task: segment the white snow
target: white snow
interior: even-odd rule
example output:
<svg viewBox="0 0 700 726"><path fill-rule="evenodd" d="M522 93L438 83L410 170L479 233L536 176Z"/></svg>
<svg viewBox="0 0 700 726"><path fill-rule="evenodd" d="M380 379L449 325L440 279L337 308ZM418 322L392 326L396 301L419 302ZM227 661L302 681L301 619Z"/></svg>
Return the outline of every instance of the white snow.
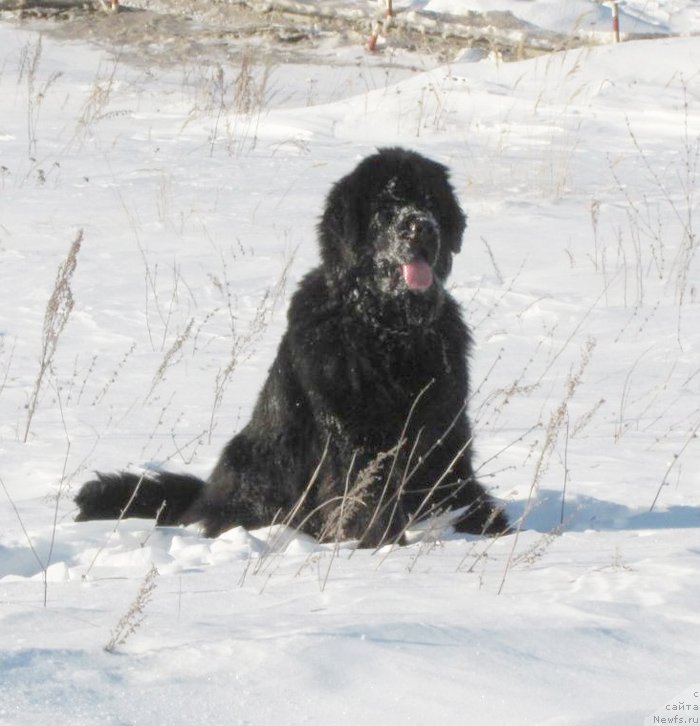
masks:
<svg viewBox="0 0 700 726"><path fill-rule="evenodd" d="M497 10L511 12L515 17L542 28L567 33L580 33L594 36L611 32L612 14L612 2L588 0L500 0L496 4L490 0L429 0L428 4L410 2L409 6L417 5L436 12L459 15L468 10L483 12ZM620 28L623 33L645 34L650 33L666 33L687 34L697 32L700 21L700 4L692 0L620 0L618 5Z"/></svg>
<svg viewBox="0 0 700 726"><path fill-rule="evenodd" d="M450 724L641 725L646 718L700 717L700 439L700 260L699 254L700 43L695 36L596 46L511 64L461 61L419 72L420 58L384 66L355 48L332 63L255 68L242 91L238 67L210 68L196 62L163 70L136 68L92 45L62 42L4 22L0 34L0 724ZM471 404L481 478L524 524L521 533L494 540L457 536L375 552L317 543L288 533L235 529L214 540L203 539L194 528L154 528L146 521L74 523L71 497L92 471L156 465L206 476L226 441L246 422L284 328L287 301L299 278L318 261L314 228L328 187L376 145L403 144L448 164L469 221L463 253L456 258L451 283L475 335ZM27 421L41 358L44 317L58 271L80 229L84 236L70 284L74 304L42 381L35 414ZM698 2L624 3L625 10L679 32L675 18L698 19ZM478 3L526 13L532 22L565 30L555 15L566 2ZM464 11L477 3L433 0L431 9ZM137 596L153 565L158 570L150 596ZM125 634L112 653L103 648Z"/></svg>

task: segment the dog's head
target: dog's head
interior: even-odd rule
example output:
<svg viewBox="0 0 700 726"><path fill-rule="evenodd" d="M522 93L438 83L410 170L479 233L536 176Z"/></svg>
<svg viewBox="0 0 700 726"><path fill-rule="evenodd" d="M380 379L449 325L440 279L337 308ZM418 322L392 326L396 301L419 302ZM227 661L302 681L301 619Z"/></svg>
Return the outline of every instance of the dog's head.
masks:
<svg viewBox="0 0 700 726"><path fill-rule="evenodd" d="M319 225L319 236L324 267L334 276L353 275L395 295L422 294L442 285L450 272L453 254L459 251L465 226L465 217L457 202L445 167L414 152L396 148L386 148L365 159L350 173L335 184L327 197L325 210Z"/></svg>

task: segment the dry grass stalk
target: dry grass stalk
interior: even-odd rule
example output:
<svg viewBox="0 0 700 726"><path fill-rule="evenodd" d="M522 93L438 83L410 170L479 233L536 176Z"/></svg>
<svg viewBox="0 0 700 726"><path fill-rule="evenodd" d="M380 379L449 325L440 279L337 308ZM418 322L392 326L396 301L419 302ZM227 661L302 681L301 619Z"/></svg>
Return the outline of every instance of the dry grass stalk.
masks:
<svg viewBox="0 0 700 726"><path fill-rule="evenodd" d="M74 306L74 300L70 284L77 265L77 259L83 239L83 231L81 228L71 246L65 261L59 268L53 291L48 302L44 318L42 338L42 349L39 370L28 407L28 414L23 441L27 441L32 421L36 411L42 386L46 373L50 370L60 337L67 323Z"/></svg>
<svg viewBox="0 0 700 726"><path fill-rule="evenodd" d="M399 448L398 446L386 452L380 452L357 474L352 485L349 485L351 477L352 467L346 478L344 494L341 498L335 498L340 502L328 518L327 522L319 537L321 541L331 539L336 542L347 538L346 528L359 511L368 506L368 501L380 480L382 467L385 461L391 459L395 461ZM384 488L376 502L374 513L368 524L366 531L370 531L374 524L378 513L385 504L387 483L391 478L389 474L385 479Z"/></svg>
<svg viewBox="0 0 700 726"><path fill-rule="evenodd" d="M247 356L251 354L255 344L259 341L270 322L280 300L284 297L289 271L297 250L294 250L285 264L278 279L275 284L267 288L256 308L253 318L244 333L236 334L235 320L230 297L228 301L231 320L232 344L230 357L228 363L218 371L215 381L214 401L212 407L209 425L209 442L214 428L214 420L216 412L222 403L225 391L233 373L238 366ZM229 287L229 283L226 279L226 291Z"/></svg>
<svg viewBox="0 0 700 726"><path fill-rule="evenodd" d="M14 356L16 341L15 339L11 348L2 378L0 381L0 396L2 396L7 384ZM5 349L4 344L4 339L0 339L0 353L4 353Z"/></svg>
<svg viewBox="0 0 700 726"><path fill-rule="evenodd" d="M538 488L542 477L546 469L559 437L560 431L564 428L568 418L568 407L582 379L583 373L590 362L595 345L595 340L590 338L583 348L581 360L578 370L570 374L567 380L565 395L559 406L552 413L547 427L545 439L535 469L524 512L516 524L512 545L498 591L500 595L515 558L515 551L525 518L532 509L535 493Z"/></svg>
<svg viewBox="0 0 700 726"><path fill-rule="evenodd" d="M145 576L135 598L127 611L120 619L113 629L109 642L104 646L104 650L110 653L114 653L119 645L123 645L126 641L141 625L145 616L144 611L146 606L151 599L156 586L156 579L159 573L156 567L152 564Z"/></svg>
<svg viewBox="0 0 700 726"><path fill-rule="evenodd" d="M253 571L254 574L258 574L265 569L269 555L277 552L284 536L284 532L296 518L299 512L303 506L309 494L313 488L319 476L328 453L330 441L330 437L328 437L322 454L318 464L304 490L294 505L281 523L283 526L267 541L265 550L261 555ZM307 523L310 517L318 511L314 510L311 514L307 515L295 528L297 532L302 530L303 526ZM273 526L277 523L276 517L272 524Z"/></svg>
<svg viewBox="0 0 700 726"><path fill-rule="evenodd" d="M130 347L116 367L100 391L96 395L91 403L91 406L95 406L106 396L110 389L116 382L120 373L123 369L129 358L133 353L137 347L135 341ZM97 356L94 356L89 370L88 375L92 372ZM81 394L78 398L78 404L80 399L85 386L85 380L81 389Z"/></svg>
<svg viewBox="0 0 700 726"><path fill-rule="evenodd" d="M20 53L20 65L18 79L20 83L26 76L27 88L27 137L28 141L27 152L30 160L35 161L37 154L37 130L39 113L42 103L50 88L61 76L62 72L55 72L50 75L41 88L36 88L37 77L42 54L42 39L40 34L35 44L27 43Z"/></svg>
<svg viewBox="0 0 700 726"><path fill-rule="evenodd" d="M166 370L173 364L175 358L182 348L184 344L190 336L194 323L194 318L191 318L188 323L184 331L177 336L170 347L166 352L162 361L152 380L150 389L144 400L148 400L161 380L164 378Z"/></svg>
<svg viewBox="0 0 700 726"><path fill-rule="evenodd" d="M104 543L99 547L87 569L82 575L82 579L85 580L88 576L100 555L111 539L116 532L125 514L129 509L139 493L142 484L147 474L144 472L137 483L129 499L122 510L112 529L109 533Z"/></svg>
<svg viewBox="0 0 700 726"><path fill-rule="evenodd" d="M674 454L670 463L663 477L650 507L649 511L652 512L657 503L663 488L668 485L668 478L671 471L678 463L682 455L691 443L697 440L700 436L700 423L699 421L690 432L684 443L678 452Z"/></svg>
<svg viewBox="0 0 700 726"><path fill-rule="evenodd" d="M0 478L0 486L3 490L9 503L13 510L21 528L30 550L32 554L43 574L44 578L44 605L46 605L46 572L47 568L39 555L25 526L21 516L1 476Z"/></svg>

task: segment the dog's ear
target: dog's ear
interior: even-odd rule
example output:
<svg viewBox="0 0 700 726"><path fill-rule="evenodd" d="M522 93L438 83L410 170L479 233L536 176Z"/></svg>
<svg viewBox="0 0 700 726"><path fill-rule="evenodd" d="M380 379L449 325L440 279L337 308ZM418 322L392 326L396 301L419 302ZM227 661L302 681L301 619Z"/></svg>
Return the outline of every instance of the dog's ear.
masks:
<svg viewBox="0 0 700 726"><path fill-rule="evenodd" d="M447 168L441 165L441 178L437 186L441 190L435 201L438 205L443 239L446 243L448 248L453 254L457 254L461 249L463 235L466 228L467 219L459 205L455 192L449 180L449 174Z"/></svg>
<svg viewBox="0 0 700 726"><path fill-rule="evenodd" d="M450 186L450 192L445 202L446 209L444 218L446 227L445 232L445 236L450 250L453 254L457 254L461 250L463 234L466 228L467 220L457 201Z"/></svg>
<svg viewBox="0 0 700 726"><path fill-rule="evenodd" d="M360 208L360 202L354 178L352 174L339 180L331 189L326 199L324 210L318 225L318 234L323 265L329 269L348 268L353 266L357 259L357 253L360 243L362 214Z"/></svg>

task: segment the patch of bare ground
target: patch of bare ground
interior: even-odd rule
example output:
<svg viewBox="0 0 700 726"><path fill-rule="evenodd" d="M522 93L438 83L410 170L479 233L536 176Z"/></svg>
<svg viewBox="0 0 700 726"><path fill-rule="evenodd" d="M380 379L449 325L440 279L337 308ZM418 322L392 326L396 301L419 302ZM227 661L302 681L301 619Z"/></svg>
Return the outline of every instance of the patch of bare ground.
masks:
<svg viewBox="0 0 700 726"><path fill-rule="evenodd" d="M50 35L65 39L81 39L118 51L126 60L152 65L168 65L195 60L216 63L237 59L253 46L271 62L299 61L327 63L335 50L345 47L365 48L373 29L379 30L383 40L379 45L378 60L396 51L405 51L432 58L437 62L449 61L468 47L496 53L504 60L514 60L581 44L581 40L543 30L528 24L505 12L474 13L452 16L414 10L397 12L388 22L379 11L375 2L351 3L329 0L314 3L290 0L124 0L110 11L112 0L0 0L0 15L4 20L39 29Z"/></svg>

